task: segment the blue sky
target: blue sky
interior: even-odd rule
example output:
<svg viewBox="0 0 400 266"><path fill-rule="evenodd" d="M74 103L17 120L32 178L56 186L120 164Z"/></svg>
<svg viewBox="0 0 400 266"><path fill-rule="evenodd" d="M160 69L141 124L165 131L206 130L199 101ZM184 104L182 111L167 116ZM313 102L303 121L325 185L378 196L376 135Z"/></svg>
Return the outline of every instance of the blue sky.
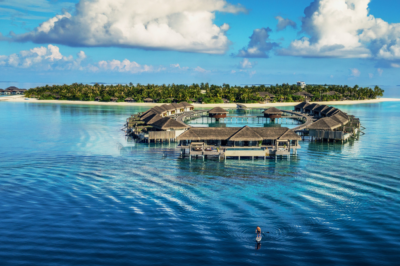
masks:
<svg viewBox="0 0 400 266"><path fill-rule="evenodd" d="M400 85L398 78L400 69L400 28L398 14L400 2L392 0L324 0L278 1L172 0L164 1L148 0L145 5L136 0L88 0L72 1L22 0L0 0L0 61L1 81L9 81L51 83L96 82L119 83L188 83L200 82L240 84L259 84L292 83L302 79L308 83L379 85Z"/></svg>

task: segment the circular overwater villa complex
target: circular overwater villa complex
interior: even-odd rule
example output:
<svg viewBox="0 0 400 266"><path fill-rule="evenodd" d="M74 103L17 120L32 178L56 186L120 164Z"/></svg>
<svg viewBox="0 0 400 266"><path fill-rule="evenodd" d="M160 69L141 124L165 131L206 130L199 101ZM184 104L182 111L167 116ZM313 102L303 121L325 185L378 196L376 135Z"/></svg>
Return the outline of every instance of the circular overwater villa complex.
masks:
<svg viewBox="0 0 400 266"><path fill-rule="evenodd" d="M291 155L297 155L297 150L301 148L299 142L302 140L336 142L345 142L360 132L360 120L343 112L337 108L305 102L296 105L293 111L278 109L274 107L265 110L257 108L262 112L263 116L229 116L230 111L219 107L207 110L194 110L194 106L185 102L166 104L154 107L145 112L133 115L126 120L127 134L144 143L177 142L183 157L196 158L218 157L220 159L234 158L239 159L243 157L257 158L284 157L290 158ZM192 126L186 123L195 119L204 119L208 122L222 123L241 119L242 122L250 121L268 121L274 123L286 119L300 121L300 125L291 129L284 127L252 127L248 125L240 127L206 127ZM251 110L241 103L237 110Z"/></svg>

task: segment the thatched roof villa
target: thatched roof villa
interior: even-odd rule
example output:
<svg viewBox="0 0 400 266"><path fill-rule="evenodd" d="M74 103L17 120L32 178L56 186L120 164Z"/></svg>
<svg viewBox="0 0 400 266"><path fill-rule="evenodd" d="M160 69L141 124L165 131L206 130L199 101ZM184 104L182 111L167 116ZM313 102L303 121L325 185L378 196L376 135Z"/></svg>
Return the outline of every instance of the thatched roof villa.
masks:
<svg viewBox="0 0 400 266"><path fill-rule="evenodd" d="M215 118L217 122L220 118L224 118L230 113L226 110L220 107L216 107L208 111L209 117Z"/></svg>
<svg viewBox="0 0 400 266"><path fill-rule="evenodd" d="M341 94L335 91L331 91L323 93L322 92L323 95L332 96L339 95L340 97Z"/></svg>
<svg viewBox="0 0 400 266"><path fill-rule="evenodd" d="M182 130L190 128L191 127L187 125L172 118L168 117L164 117L157 120L153 123L152 122L153 127L154 127L160 130L166 130L164 131L171 130Z"/></svg>
<svg viewBox="0 0 400 266"><path fill-rule="evenodd" d="M263 112L264 116L264 117L272 119L271 120L271 121L275 121L276 118L280 119L283 113L282 111L274 107L272 107L268 109Z"/></svg>
<svg viewBox="0 0 400 266"><path fill-rule="evenodd" d="M255 96L259 96L263 98L263 102L266 103L267 103L271 100L275 98L275 95L272 94L268 92L258 92L254 93Z"/></svg>
<svg viewBox="0 0 400 266"><path fill-rule="evenodd" d="M310 105L307 101L305 101L299 104L294 107L294 110L300 112L304 112L305 108Z"/></svg>
<svg viewBox="0 0 400 266"><path fill-rule="evenodd" d="M314 95L305 91L301 91L293 94L295 96L299 96L303 97L307 99L308 98L312 98Z"/></svg>

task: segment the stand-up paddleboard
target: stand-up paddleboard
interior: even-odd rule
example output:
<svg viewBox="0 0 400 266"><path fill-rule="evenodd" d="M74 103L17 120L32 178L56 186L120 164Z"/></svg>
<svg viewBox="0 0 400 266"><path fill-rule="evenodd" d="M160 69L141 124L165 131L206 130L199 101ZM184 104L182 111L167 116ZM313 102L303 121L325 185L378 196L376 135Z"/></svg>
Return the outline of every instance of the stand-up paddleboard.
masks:
<svg viewBox="0 0 400 266"><path fill-rule="evenodd" d="M261 241L262 237L260 236L261 237L256 237L256 241L259 242Z"/></svg>

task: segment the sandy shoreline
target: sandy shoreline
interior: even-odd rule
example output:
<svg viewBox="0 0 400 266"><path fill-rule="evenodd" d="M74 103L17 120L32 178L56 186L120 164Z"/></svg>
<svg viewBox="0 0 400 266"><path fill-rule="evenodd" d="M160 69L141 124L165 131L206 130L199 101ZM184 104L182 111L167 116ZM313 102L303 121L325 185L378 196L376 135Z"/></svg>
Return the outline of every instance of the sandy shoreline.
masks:
<svg viewBox="0 0 400 266"><path fill-rule="evenodd" d="M119 103L111 102L80 101L56 100L40 100L33 99L25 100L25 96L18 95L16 96L10 96L0 97L0 102L14 102L37 103L47 103L66 104L89 105L98 105L121 106L155 106L162 105L162 103L133 103L117 102ZM368 104L385 102L400 101L400 98L379 98L381 99L371 100L349 101L337 101L315 102L311 102L314 103L329 105L345 105L364 104ZM256 104L244 104L248 107L269 107L276 106L274 107L283 106L294 106L300 103L298 102L293 102L289 103L278 103ZM222 106L228 108L236 108L236 104L229 103L231 104L192 104L196 107L211 107Z"/></svg>

